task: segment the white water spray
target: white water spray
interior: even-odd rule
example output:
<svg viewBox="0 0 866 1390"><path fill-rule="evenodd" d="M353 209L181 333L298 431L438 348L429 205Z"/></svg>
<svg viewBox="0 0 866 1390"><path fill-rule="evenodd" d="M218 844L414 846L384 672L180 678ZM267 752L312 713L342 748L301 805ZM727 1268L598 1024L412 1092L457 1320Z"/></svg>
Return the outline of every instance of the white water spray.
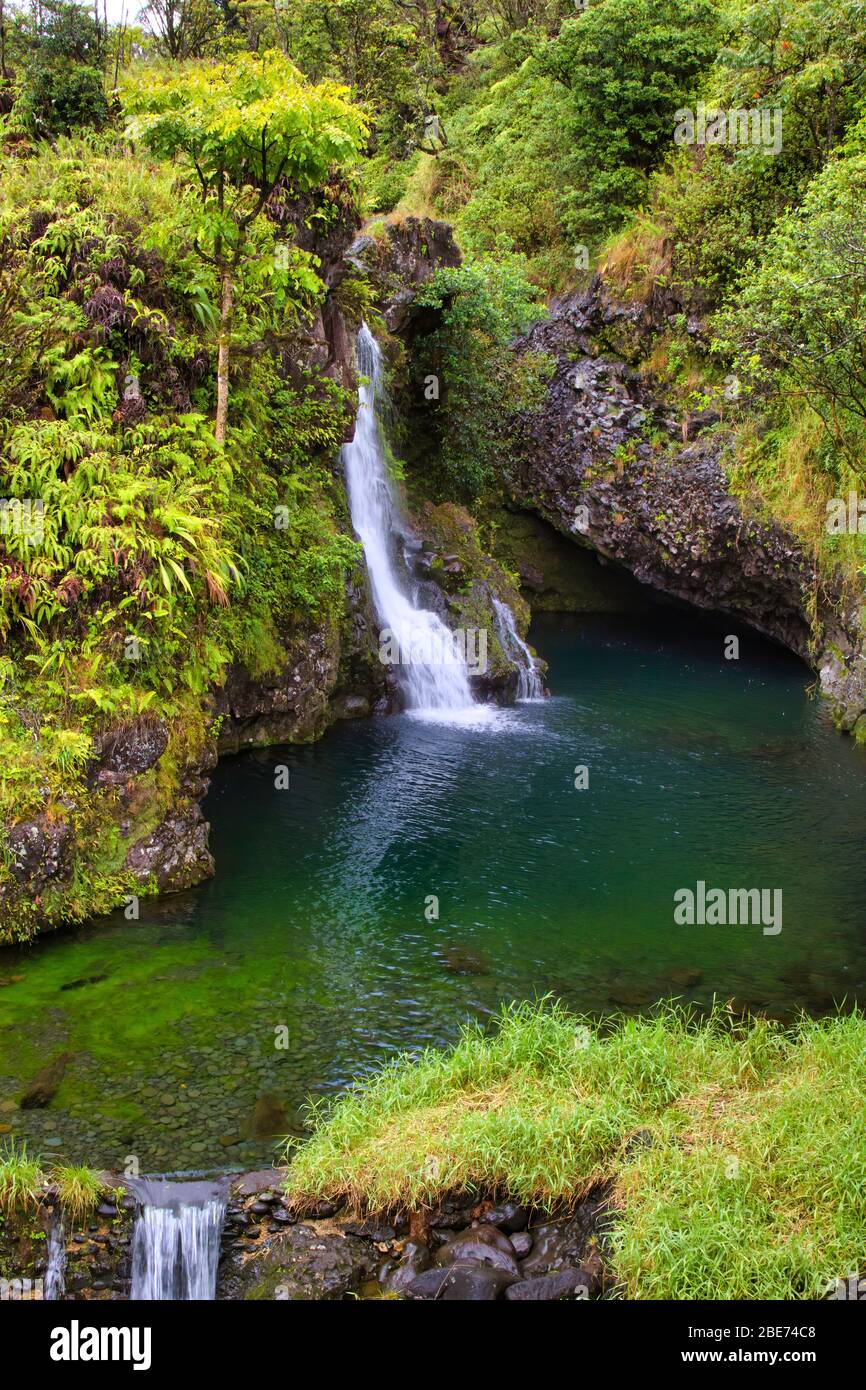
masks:
<svg viewBox="0 0 866 1390"><path fill-rule="evenodd" d="M358 338L359 402L354 439L342 449L352 523L364 549L375 608L389 639L387 645L395 653L397 674L407 710L420 715L456 722L491 717L491 711L473 702L467 664L456 637L436 613L414 605L408 591L408 575L399 573L400 560L396 555L398 507L388 474L376 408L382 398L381 352L367 325L362 325Z"/></svg>
<svg viewBox="0 0 866 1390"><path fill-rule="evenodd" d="M538 700L544 697L544 688L536 667L534 659L527 645L521 638L517 630L514 614L508 605L493 597L493 604L499 626L500 640L507 656L514 661L518 667L518 675L517 700Z"/></svg>
<svg viewBox="0 0 866 1390"><path fill-rule="evenodd" d="M221 1233L227 1206L224 1184L199 1182L184 1183L138 1179L129 1183L141 1205L133 1231L131 1300L212 1301L215 1297Z"/></svg>

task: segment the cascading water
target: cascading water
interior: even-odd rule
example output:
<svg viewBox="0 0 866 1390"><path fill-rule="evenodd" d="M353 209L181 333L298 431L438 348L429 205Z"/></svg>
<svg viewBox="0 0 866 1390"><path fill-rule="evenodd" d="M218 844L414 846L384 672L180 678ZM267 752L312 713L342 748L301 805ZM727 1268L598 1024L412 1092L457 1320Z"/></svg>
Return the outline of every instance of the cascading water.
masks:
<svg viewBox="0 0 866 1390"><path fill-rule="evenodd" d="M544 688L536 667L534 659L526 643L519 637L513 612L509 607L494 596L493 603L499 627L499 637L507 656L514 660L518 667L518 675L517 700L535 700L542 699L544 695Z"/></svg>
<svg viewBox="0 0 866 1390"><path fill-rule="evenodd" d="M189 1182L185 1183L156 1180L136 1179L129 1183L140 1204L133 1234L131 1300L213 1301L215 1294L221 1235L226 1207L225 1183Z"/></svg>
<svg viewBox="0 0 866 1390"><path fill-rule="evenodd" d="M48 1231L45 1273L43 1287L43 1301L56 1301L64 1298L65 1288L66 1248L61 1216L56 1215Z"/></svg>
<svg viewBox="0 0 866 1390"><path fill-rule="evenodd" d="M483 708L473 702L466 659L454 634L436 613L414 605L409 595L408 575L399 576L395 553L398 507L385 462L385 454L376 409L382 398L381 352L367 325L362 325L358 338L359 402L354 439L342 449L352 523L364 549L375 608L383 626L383 645L390 649L407 709L416 713L456 719L477 717Z"/></svg>

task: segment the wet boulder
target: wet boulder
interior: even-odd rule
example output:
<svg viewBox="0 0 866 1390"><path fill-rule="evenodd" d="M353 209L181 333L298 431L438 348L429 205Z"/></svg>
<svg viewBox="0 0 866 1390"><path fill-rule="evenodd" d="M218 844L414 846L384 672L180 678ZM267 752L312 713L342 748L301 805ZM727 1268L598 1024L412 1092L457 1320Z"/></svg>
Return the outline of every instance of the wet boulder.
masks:
<svg viewBox="0 0 866 1390"><path fill-rule="evenodd" d="M511 1284L505 1291L505 1298L510 1301L550 1301L578 1297L589 1297L589 1277L580 1269L567 1269Z"/></svg>
<svg viewBox="0 0 866 1390"><path fill-rule="evenodd" d="M437 1251L433 1261L439 1267L446 1267L459 1263L480 1263L499 1270L515 1279L519 1278L520 1272L513 1246L507 1236L492 1225L474 1225L456 1235Z"/></svg>
<svg viewBox="0 0 866 1390"><path fill-rule="evenodd" d="M439 1268L430 1269L411 1282L406 1289L406 1296L411 1300L440 1301L492 1301L500 1297L513 1279L506 1271L479 1264L459 1264L445 1269Z"/></svg>

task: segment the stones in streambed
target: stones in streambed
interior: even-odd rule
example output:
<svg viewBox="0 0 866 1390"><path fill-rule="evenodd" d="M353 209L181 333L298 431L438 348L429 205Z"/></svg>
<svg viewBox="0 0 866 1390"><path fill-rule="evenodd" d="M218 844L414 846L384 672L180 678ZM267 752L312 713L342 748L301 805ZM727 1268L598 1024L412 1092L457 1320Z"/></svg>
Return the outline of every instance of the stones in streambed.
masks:
<svg viewBox="0 0 866 1390"><path fill-rule="evenodd" d="M666 977L672 985L680 989L693 989L703 982L703 972L696 968L676 968L668 971Z"/></svg>
<svg viewBox="0 0 866 1390"><path fill-rule="evenodd" d="M661 975L647 980L639 980L616 971L609 986L609 996L614 1005L627 1009L641 1009L649 1007L661 1000L695 988L703 982L703 971L693 967L672 967Z"/></svg>
<svg viewBox="0 0 866 1390"><path fill-rule="evenodd" d="M471 1207L465 1198L452 1199L425 1222L433 1266L416 1273L424 1258L417 1241L406 1242L402 1261L386 1260L379 1275L384 1290L413 1300L482 1301L504 1297L517 1301L547 1301L565 1298L594 1298L604 1291L605 1272L599 1245L607 1219L606 1189L599 1187L566 1216L556 1218L512 1201L477 1201ZM472 1223L459 1231L442 1227L443 1220L457 1221L468 1214ZM399 1256L400 1242L394 1246Z"/></svg>
<svg viewBox="0 0 866 1390"><path fill-rule="evenodd" d="M281 1188L282 1172L272 1167L238 1175L231 1180L221 1243L217 1298L226 1299L293 1301L396 1297L414 1301L548 1301L552 1299L594 1297L603 1291L604 1271L599 1244L606 1213L604 1189L598 1189L566 1216L552 1216L510 1200L492 1200L476 1194L455 1194L430 1213L416 1213L411 1223L406 1213L393 1212L359 1218L339 1209L325 1198L299 1212L289 1205ZM125 1188L120 1173L102 1173L103 1199L87 1223L67 1234L67 1298L117 1299L129 1296L130 1241L136 1205ZM46 1244L33 1242L31 1264L21 1270L25 1275L40 1275ZM10 1240L22 1234L0 1230L0 1261ZM471 1220L459 1230L450 1224ZM507 1234L504 1227L524 1226Z"/></svg>
<svg viewBox="0 0 866 1390"><path fill-rule="evenodd" d="M268 1092L258 1097L255 1104L250 1125L250 1134L253 1139L264 1139L284 1135L287 1131L289 1122L284 1100L276 1094Z"/></svg>
<svg viewBox="0 0 866 1390"><path fill-rule="evenodd" d="M468 1194L462 1194L453 1198L445 1199L437 1210L428 1215L426 1224L431 1229L457 1231L469 1226L476 1217L473 1213L476 1206L475 1198Z"/></svg>
<svg viewBox="0 0 866 1390"><path fill-rule="evenodd" d="M596 1244L606 1211L606 1194L600 1187L566 1216L556 1218L506 1198L495 1201L476 1194L455 1194L430 1213L417 1213L410 1224L407 1213L394 1212L364 1217L354 1216L325 1201L310 1204L299 1213L288 1206L279 1186L279 1174L271 1167L233 1179L223 1236L218 1298L283 1301L394 1297L415 1301L492 1301L503 1298L508 1290L562 1272L562 1280L548 1280L536 1291L520 1290L518 1301L592 1297L601 1291L603 1269ZM503 1226L524 1227L507 1233Z"/></svg>

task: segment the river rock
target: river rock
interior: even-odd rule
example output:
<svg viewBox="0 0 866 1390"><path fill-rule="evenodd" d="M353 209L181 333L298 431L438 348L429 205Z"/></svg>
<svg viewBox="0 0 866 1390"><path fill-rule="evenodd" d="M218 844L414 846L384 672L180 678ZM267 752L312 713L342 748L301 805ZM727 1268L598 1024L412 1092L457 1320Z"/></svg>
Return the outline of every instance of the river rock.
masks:
<svg viewBox="0 0 866 1390"><path fill-rule="evenodd" d="M430 1268L432 1258L428 1247L419 1242L407 1241L402 1252L401 1262L394 1268L390 1269L385 1278L380 1280L387 1291L394 1293L403 1293L423 1273Z"/></svg>
<svg viewBox="0 0 866 1390"><path fill-rule="evenodd" d="M253 1109L253 1117L250 1121L250 1135L254 1138L274 1138L287 1132L289 1123L286 1117L285 1101L280 1095L276 1095L269 1090L258 1098Z"/></svg>
<svg viewBox="0 0 866 1390"><path fill-rule="evenodd" d="M533 1239L531 1234L525 1230L521 1232L517 1232L510 1237L516 1255L519 1260L524 1258L531 1251L533 1244Z"/></svg>
<svg viewBox="0 0 866 1390"><path fill-rule="evenodd" d="M530 1214L528 1208L517 1203L511 1201L476 1209L477 1220L481 1223L493 1225L509 1235L524 1230L527 1226Z"/></svg>
<svg viewBox="0 0 866 1390"><path fill-rule="evenodd" d="M673 985L679 988L694 988L703 981L703 972L696 968L677 968L669 971L667 977Z"/></svg>
<svg viewBox="0 0 866 1390"><path fill-rule="evenodd" d="M588 1297L589 1289L587 1277L581 1269L567 1269L511 1284L505 1291L505 1298L510 1301L551 1301L575 1296Z"/></svg>
<svg viewBox="0 0 866 1390"><path fill-rule="evenodd" d="M521 1270L524 1277L535 1276L558 1270L567 1265L575 1266L579 1264L584 1245L584 1234L572 1223L564 1227L551 1223L536 1227L533 1231L533 1249L521 1262Z"/></svg>
<svg viewBox="0 0 866 1390"><path fill-rule="evenodd" d="M455 1236L438 1250L435 1256L435 1265L445 1267L461 1262L481 1263L495 1268L515 1278L519 1278L520 1273L513 1247L508 1237L492 1225L480 1225L471 1227Z"/></svg>
<svg viewBox="0 0 866 1390"><path fill-rule="evenodd" d="M485 1265L475 1264L459 1264L446 1269L430 1269L413 1280L406 1289L406 1297L415 1300L461 1301L491 1301L497 1299L514 1278L508 1272Z"/></svg>

